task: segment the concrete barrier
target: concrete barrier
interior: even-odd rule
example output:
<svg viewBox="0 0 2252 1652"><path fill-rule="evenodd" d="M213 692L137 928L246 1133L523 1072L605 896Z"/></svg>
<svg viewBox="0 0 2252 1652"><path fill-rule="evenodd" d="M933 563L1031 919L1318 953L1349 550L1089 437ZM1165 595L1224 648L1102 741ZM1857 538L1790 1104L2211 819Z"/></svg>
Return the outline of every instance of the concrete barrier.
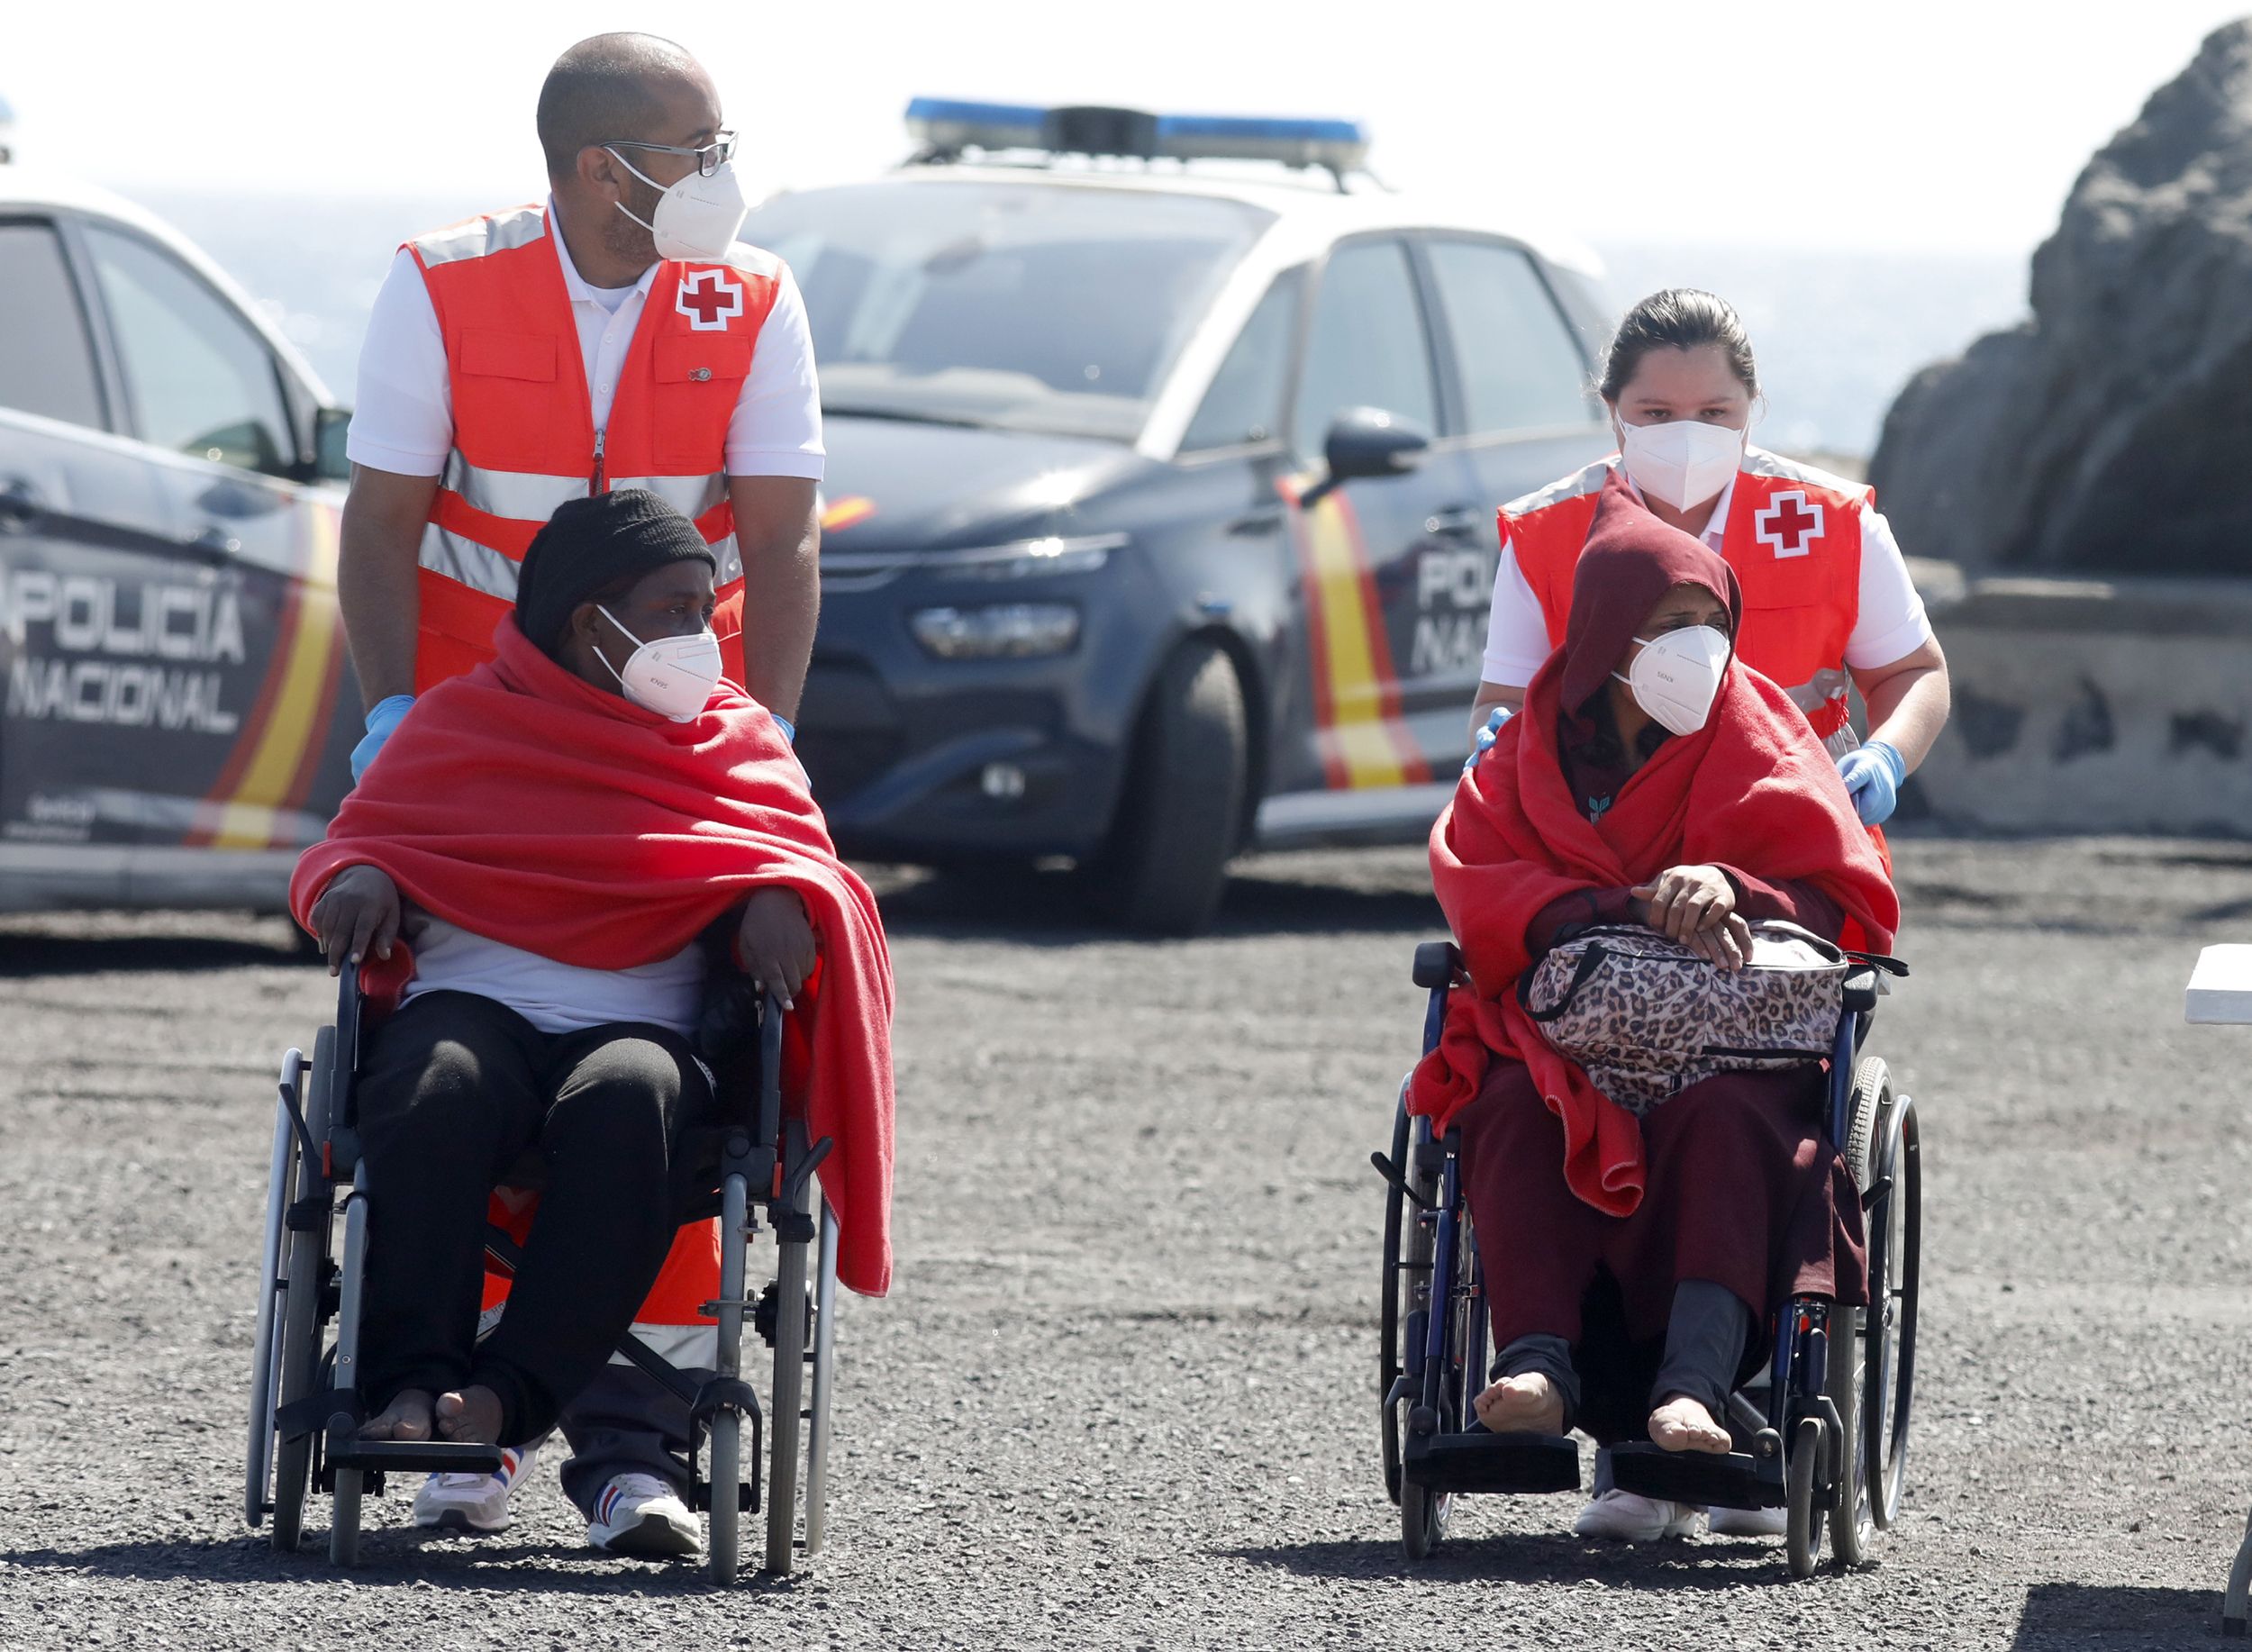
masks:
<svg viewBox="0 0 2252 1652"><path fill-rule="evenodd" d="M2157 832L2252 836L2252 580L1964 578L1948 564L1915 563L1913 569L1949 662L1955 700L1951 722L1902 799L1902 818L2005 831Z"/></svg>

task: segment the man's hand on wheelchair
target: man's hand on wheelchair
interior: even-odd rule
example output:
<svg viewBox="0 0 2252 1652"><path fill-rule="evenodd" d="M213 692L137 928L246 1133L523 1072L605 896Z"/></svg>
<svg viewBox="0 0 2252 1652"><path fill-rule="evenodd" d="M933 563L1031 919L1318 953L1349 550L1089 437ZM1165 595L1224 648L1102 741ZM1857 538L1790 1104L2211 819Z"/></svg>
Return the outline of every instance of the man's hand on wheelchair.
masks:
<svg viewBox="0 0 2252 1652"><path fill-rule="evenodd" d="M332 976L339 974L345 962L358 967L372 952L377 958L387 959L401 926L402 906L397 888L388 876L375 867L363 864L348 867L332 878L310 912L311 922Z"/></svg>
<svg viewBox="0 0 2252 1652"><path fill-rule="evenodd" d="M753 981L777 993L785 1010L795 1010L795 996L813 972L818 954L817 939L800 898L791 890L777 887L760 890L749 898L739 924L735 949L738 961Z"/></svg>
<svg viewBox="0 0 2252 1652"><path fill-rule="evenodd" d="M1713 865L1691 865L1668 868L1648 884L1629 890L1639 919L1648 927L1693 950L1724 971L1740 968L1750 956L1751 938L1748 923L1736 913L1736 892L1725 873Z"/></svg>

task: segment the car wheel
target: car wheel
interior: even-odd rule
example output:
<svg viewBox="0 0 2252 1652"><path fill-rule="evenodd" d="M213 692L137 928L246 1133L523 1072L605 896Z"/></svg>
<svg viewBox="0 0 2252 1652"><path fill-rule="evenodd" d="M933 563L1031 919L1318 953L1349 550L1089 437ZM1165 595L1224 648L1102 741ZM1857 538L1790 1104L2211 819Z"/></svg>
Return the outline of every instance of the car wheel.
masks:
<svg viewBox="0 0 2252 1652"><path fill-rule="evenodd" d="M1090 891L1099 912L1129 929L1157 934L1192 935L1209 928L1224 889L1226 867L1237 847L1248 767L1247 718L1243 689L1227 653L1210 641L1190 640L1174 651L1162 667L1139 728L1126 787L1107 845L1087 868Z"/></svg>

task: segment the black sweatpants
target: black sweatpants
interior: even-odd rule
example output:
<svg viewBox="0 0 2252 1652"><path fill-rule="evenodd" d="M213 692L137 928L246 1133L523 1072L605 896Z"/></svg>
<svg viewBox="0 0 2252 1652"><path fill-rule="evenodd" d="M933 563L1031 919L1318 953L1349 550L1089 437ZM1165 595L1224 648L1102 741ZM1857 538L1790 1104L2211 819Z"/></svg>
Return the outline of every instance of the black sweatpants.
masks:
<svg viewBox="0 0 2252 1652"><path fill-rule="evenodd" d="M544 1034L508 1007L476 994L439 991L413 997L376 1032L358 1081L360 1143L368 1175L369 1228L362 1327L366 1395L376 1411L409 1387L439 1393L475 1382L493 1389L504 1409L501 1444L522 1445L550 1430L563 1406L599 1372L658 1275L676 1230L675 1212L693 1166L683 1163L683 1137L712 1112L711 1080L684 1038L653 1024L619 1023L562 1035ZM501 1322L482 1344L477 1343L487 1194L529 1148L537 1147L546 1164L546 1184Z"/></svg>

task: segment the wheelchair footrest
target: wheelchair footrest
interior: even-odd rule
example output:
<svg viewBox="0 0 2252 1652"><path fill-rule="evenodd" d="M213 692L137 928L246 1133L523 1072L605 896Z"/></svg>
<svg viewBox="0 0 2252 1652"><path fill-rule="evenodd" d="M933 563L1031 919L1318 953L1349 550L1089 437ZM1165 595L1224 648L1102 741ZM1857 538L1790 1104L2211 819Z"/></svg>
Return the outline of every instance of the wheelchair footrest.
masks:
<svg viewBox="0 0 2252 1652"><path fill-rule="evenodd" d="M1617 1488L1650 1498L1707 1507L1757 1509L1783 1507L1787 1500L1781 1452L1766 1457L1736 1451L1726 1455L1698 1452L1669 1452L1649 1442L1630 1442L1611 1448L1612 1475Z"/></svg>
<svg viewBox="0 0 2252 1652"><path fill-rule="evenodd" d="M1433 1492L1534 1494L1578 1490L1581 1484L1579 1450L1570 1438L1516 1432L1498 1434L1477 1430L1465 1433L1408 1437L1402 1467L1405 1479Z"/></svg>
<svg viewBox="0 0 2252 1652"><path fill-rule="evenodd" d="M332 1466L368 1471L414 1471L493 1474L504 1467L501 1448L495 1446L466 1442L351 1439L339 1443L332 1439L325 1458Z"/></svg>

